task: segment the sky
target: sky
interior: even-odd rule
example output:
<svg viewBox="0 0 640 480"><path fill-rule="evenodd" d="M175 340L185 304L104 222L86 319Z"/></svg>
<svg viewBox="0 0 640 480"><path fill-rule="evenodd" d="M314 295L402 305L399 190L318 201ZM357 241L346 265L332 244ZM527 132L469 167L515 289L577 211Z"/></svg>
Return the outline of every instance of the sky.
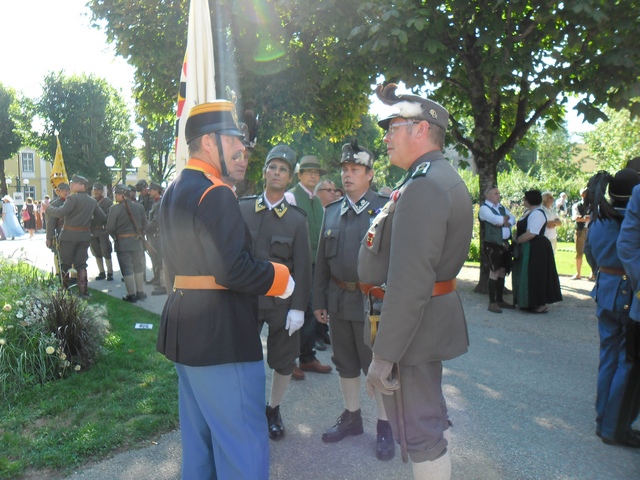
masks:
<svg viewBox="0 0 640 480"><path fill-rule="evenodd" d="M107 45L105 34L99 30L90 26L90 10L85 5L88 0L0 0L1 9L0 26L0 83L11 87L29 97L39 97L42 92L41 84L48 73L63 70L65 74L93 74L104 79L123 94L130 105L134 69L124 59L115 56L113 47Z"/></svg>
<svg viewBox="0 0 640 480"><path fill-rule="evenodd" d="M116 57L113 46L108 46L104 32L90 26L90 10L85 5L88 0L0 0L0 46L0 83L33 98L40 96L42 92L41 84L48 73L63 70L65 74L92 74L105 79L122 94L132 111L134 105L131 96L134 69L120 57ZM588 124L583 124L570 110L567 118L569 131L573 134L591 129ZM379 114L378 110L374 108L374 113Z"/></svg>

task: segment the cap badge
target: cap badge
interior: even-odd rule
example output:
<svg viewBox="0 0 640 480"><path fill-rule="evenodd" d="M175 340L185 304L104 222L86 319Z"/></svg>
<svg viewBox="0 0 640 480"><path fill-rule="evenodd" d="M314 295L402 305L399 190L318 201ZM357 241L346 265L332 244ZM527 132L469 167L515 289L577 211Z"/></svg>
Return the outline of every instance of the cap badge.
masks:
<svg viewBox="0 0 640 480"><path fill-rule="evenodd" d="M430 109L429 111L429 115L430 114L432 118L437 119L438 117L437 113L434 109Z"/></svg>

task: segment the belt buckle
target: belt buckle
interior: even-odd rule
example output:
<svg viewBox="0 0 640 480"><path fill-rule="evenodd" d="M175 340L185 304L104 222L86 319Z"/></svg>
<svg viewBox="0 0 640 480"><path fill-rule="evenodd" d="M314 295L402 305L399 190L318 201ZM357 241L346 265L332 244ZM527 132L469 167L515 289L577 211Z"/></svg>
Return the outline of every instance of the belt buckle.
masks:
<svg viewBox="0 0 640 480"><path fill-rule="evenodd" d="M352 292L356 290L357 286L357 282L344 282L345 288L346 291Z"/></svg>

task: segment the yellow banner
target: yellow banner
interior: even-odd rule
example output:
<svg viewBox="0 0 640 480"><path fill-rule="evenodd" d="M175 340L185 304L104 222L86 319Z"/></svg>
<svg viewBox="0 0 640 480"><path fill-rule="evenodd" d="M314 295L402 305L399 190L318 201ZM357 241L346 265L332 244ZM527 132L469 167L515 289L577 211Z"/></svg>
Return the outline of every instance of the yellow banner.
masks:
<svg viewBox="0 0 640 480"><path fill-rule="evenodd" d="M68 177L64 163L60 141L56 135L57 142L57 146L55 158L52 169L50 177L51 184L55 189L61 183L69 183Z"/></svg>

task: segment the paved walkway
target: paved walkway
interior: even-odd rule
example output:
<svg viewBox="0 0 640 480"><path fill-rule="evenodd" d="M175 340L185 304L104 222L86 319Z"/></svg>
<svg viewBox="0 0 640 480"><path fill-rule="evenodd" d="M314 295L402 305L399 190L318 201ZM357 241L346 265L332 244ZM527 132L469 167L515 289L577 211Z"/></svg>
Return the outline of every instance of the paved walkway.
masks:
<svg viewBox="0 0 640 480"><path fill-rule="evenodd" d="M454 426L452 446L453 478L466 480L529 479L640 479L640 451L604 445L594 434L594 407L598 349L597 323L594 302L587 296L594 283L561 277L564 302L550 306L548 314L535 315L519 311L507 311L500 315L487 312L487 298L472 292L478 277L478 269L464 268L459 277L459 289L468 321L471 346L467 354L445 364L443 384ZM343 409L337 373L324 375L309 373L306 380L292 383L281 408L287 432L283 441L271 442L271 478L275 480L412 479L411 467L402 463L398 453L389 463L375 459L375 405L362 390L361 398L365 428L364 434L335 444L324 444L320 438L322 431L333 423ZM180 478L180 436L178 431L147 440L139 449L117 454L111 458L79 469L68 480L175 480ZM50 253L44 248L42 234L35 239L0 242L0 251L19 255L21 247L35 265L50 270ZM90 287L121 297L124 291L117 272L115 282L91 281ZM166 297L149 297L140 307L159 313ZM330 363L330 350L318 353L322 363ZM89 275L93 279L97 272L94 261L90 258Z"/></svg>

